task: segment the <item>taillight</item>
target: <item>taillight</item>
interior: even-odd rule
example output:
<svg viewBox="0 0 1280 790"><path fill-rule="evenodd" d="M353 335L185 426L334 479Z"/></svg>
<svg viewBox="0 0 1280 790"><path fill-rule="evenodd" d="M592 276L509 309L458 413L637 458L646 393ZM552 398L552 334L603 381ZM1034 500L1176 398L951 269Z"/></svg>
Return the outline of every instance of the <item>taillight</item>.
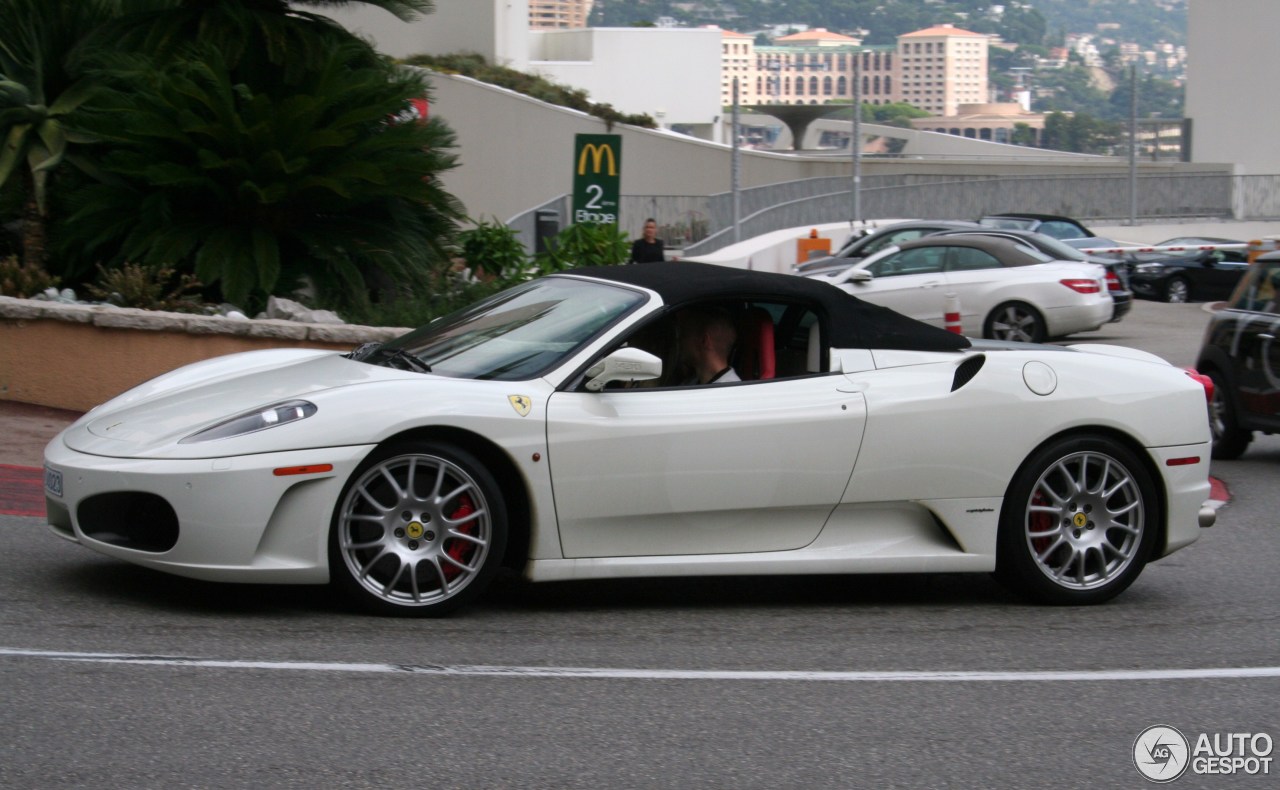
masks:
<svg viewBox="0 0 1280 790"><path fill-rule="evenodd" d="M1101 292L1101 288L1100 281L1091 279L1062 279L1059 283L1077 292L1083 294L1095 294Z"/></svg>
<svg viewBox="0 0 1280 790"><path fill-rule="evenodd" d="M1207 402L1212 402L1215 386L1212 378L1191 368L1184 368L1184 372L1190 377L1201 384L1204 388Z"/></svg>
<svg viewBox="0 0 1280 790"><path fill-rule="evenodd" d="M1122 291L1123 289L1122 283L1114 271L1108 270L1106 275L1107 289L1112 292Z"/></svg>

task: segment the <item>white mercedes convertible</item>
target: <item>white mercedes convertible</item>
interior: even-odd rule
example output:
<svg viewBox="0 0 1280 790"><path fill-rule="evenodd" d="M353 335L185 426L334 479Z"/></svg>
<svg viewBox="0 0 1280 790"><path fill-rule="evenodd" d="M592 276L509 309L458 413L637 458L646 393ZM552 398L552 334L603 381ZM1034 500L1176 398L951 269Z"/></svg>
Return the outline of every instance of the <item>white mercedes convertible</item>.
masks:
<svg viewBox="0 0 1280 790"><path fill-rule="evenodd" d="M150 381L92 410L47 445L45 474L48 520L56 535L112 557L182 576L226 582L337 584L355 602L380 613L438 616L476 597L504 564L533 580L710 575L991 572L1034 601L1086 604L1108 600L1130 585L1145 565L1193 542L1214 517L1203 505L1209 494L1210 433L1205 381L1144 352L1104 344L1062 347L969 340L859 300L824 282L692 263L659 263L578 270L530 281L389 342L345 353L304 350L253 351L189 365ZM736 324L732 363L741 381L689 387L678 349L681 311L710 307Z"/></svg>

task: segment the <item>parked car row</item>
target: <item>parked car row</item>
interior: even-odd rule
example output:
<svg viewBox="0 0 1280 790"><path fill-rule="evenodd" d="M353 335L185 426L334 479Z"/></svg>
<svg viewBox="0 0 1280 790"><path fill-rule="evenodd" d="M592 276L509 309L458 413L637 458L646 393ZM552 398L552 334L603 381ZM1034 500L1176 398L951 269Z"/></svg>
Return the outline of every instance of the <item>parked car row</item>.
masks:
<svg viewBox="0 0 1280 790"><path fill-rule="evenodd" d="M1107 323L1120 320L1130 309L1132 296L1127 286L1128 269L1123 263L1087 255L1053 237L1023 225L1066 233L1064 222L1051 226L1043 214L1026 221L1006 214L980 222L925 220L896 223L850 240L832 256L798 264L795 274L825 280L856 296L937 326L944 326L948 304L959 309L962 333L973 337L1032 342L1097 329ZM1076 232L1090 232L1081 225Z"/></svg>

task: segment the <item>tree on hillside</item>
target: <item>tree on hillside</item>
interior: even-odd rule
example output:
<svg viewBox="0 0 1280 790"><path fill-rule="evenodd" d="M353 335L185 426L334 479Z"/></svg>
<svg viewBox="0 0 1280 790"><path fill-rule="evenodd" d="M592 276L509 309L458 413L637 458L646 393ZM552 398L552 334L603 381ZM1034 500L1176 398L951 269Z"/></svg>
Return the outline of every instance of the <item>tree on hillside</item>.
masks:
<svg viewBox="0 0 1280 790"><path fill-rule="evenodd" d="M75 194L76 211L63 237L66 242L107 253L115 263L138 261L194 273L205 284L217 284L227 300L258 305L270 293L293 291L305 276L332 302L360 303L370 286L389 281L408 287L424 283L433 266L448 258L441 242L451 236L464 212L443 188L437 175L455 165L452 135L440 121L393 123L409 98L427 94L421 71L364 65L365 49L350 43L332 52L323 68L303 74L294 91L280 96L236 80L221 52L207 45L188 51L185 58L164 62L143 56L113 59L98 73L108 86L100 100L87 110L80 128L105 144L101 166L110 177Z"/></svg>
<svg viewBox="0 0 1280 790"><path fill-rule="evenodd" d="M89 96L92 84L81 80L69 64L71 56L86 35L109 19L116 11L113 0L80 0L76 2L53 2L49 0L4 0L0 5L0 187L16 179L20 183L24 261L25 265L44 265L46 255L51 182L64 160L84 168L91 166L76 148L77 139L66 131L67 121Z"/></svg>

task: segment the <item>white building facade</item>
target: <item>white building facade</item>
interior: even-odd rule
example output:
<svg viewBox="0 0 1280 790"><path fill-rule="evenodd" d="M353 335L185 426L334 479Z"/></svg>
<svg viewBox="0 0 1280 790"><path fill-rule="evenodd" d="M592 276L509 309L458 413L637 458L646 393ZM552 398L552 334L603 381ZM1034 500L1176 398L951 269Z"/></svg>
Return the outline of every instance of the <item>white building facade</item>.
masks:
<svg viewBox="0 0 1280 790"><path fill-rule="evenodd" d="M1188 71L1184 115L1191 120L1191 149L1193 162L1235 162L1241 175L1267 175L1280 173L1280 148L1274 140L1274 131L1280 124L1280 106L1271 100L1270 87L1280 84L1280 60L1274 56L1276 30L1280 30L1280 3L1275 0L1190 0L1188 15Z"/></svg>

